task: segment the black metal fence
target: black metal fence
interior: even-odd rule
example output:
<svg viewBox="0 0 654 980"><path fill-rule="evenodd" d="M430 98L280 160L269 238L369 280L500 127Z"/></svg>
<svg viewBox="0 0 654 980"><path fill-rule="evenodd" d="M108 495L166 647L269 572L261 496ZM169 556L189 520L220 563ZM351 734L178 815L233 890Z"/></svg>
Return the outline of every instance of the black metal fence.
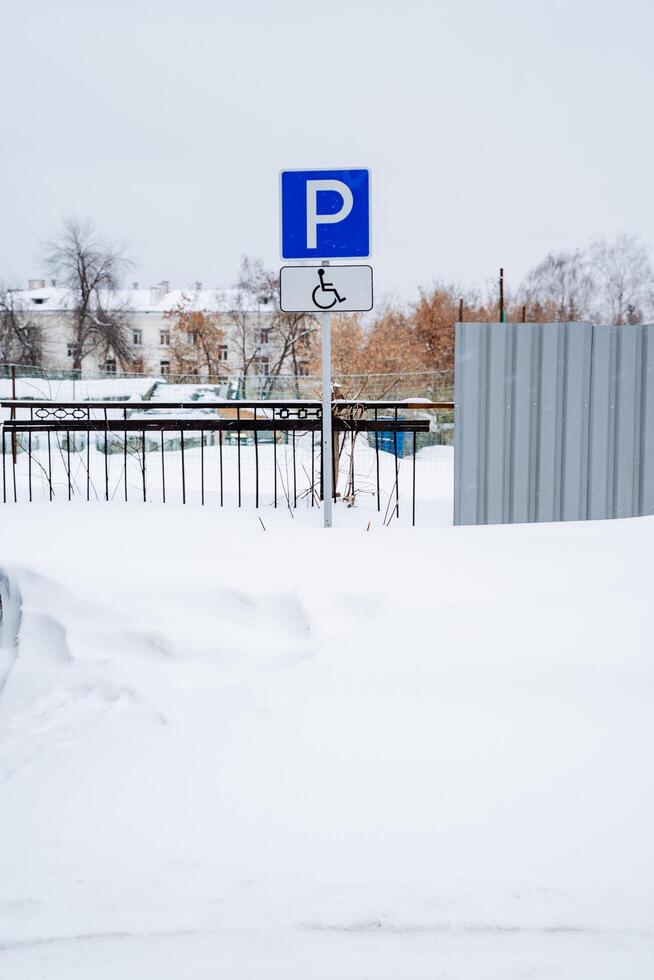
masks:
<svg viewBox="0 0 654 980"><path fill-rule="evenodd" d="M214 502L222 507L233 500L239 508L245 503L244 476L247 471L256 509L264 503L296 509L300 499L313 508L321 502L323 464L321 403L317 401L126 402L104 401L80 402L0 400L2 427L2 502L32 501L39 497L73 499L179 499L186 504L191 488L201 503ZM357 465L357 446L365 448L367 492L374 494L378 512L385 505L385 518L399 517L401 506L399 468L408 440L411 460L410 492L412 524L416 519L416 450L418 437L427 433L437 412L453 412L452 402L402 401L334 401L332 410L334 435L330 462L334 473L334 495L352 505L361 491L362 474ZM112 460L119 462L118 478L109 465ZM193 478L189 480L189 452L193 458Z"/></svg>

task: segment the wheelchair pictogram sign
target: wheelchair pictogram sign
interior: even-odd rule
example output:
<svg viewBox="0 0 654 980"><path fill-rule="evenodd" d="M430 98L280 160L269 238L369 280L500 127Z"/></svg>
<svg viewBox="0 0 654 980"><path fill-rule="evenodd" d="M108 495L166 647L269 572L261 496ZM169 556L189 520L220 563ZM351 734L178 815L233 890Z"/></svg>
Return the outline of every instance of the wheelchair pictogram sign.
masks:
<svg viewBox="0 0 654 980"><path fill-rule="evenodd" d="M332 282L324 282L325 270L321 268L318 271L319 282L312 292L313 303L322 310L327 310L331 309L338 303L342 303L346 301L346 296L341 297Z"/></svg>
<svg viewBox="0 0 654 980"><path fill-rule="evenodd" d="M280 306L283 312L362 312L371 310L373 305L372 267L365 265L331 266L283 266L280 273Z"/></svg>

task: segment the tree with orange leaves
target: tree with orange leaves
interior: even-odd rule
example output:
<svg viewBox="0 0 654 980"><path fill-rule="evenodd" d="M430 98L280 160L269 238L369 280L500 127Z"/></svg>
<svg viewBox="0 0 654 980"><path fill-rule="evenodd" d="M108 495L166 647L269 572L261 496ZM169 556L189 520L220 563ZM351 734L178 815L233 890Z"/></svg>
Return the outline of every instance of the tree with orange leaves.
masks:
<svg viewBox="0 0 654 980"><path fill-rule="evenodd" d="M225 342L225 333L220 324L220 316L216 314L193 309L191 296L184 294L177 306L165 313L165 318L171 320L170 345L171 365L172 373L182 375L196 375L204 373L211 377L224 373L221 352Z"/></svg>

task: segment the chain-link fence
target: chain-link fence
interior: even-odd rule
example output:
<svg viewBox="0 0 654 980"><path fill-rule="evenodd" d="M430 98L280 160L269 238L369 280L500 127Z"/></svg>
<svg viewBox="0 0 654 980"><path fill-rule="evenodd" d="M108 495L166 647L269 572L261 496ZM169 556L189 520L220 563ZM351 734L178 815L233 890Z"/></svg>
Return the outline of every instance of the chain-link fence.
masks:
<svg viewBox="0 0 654 980"><path fill-rule="evenodd" d="M35 366L0 364L0 396L12 397L12 372L16 380L16 396L22 398L58 398L68 400L111 397L111 391L115 390L117 398L138 397L147 400L163 390L176 400L195 400L206 390L215 397L233 399L316 399L321 395L321 379L317 376L281 375L211 376L203 377L191 374L158 376L117 371L111 374L81 370L49 370ZM344 375L334 375L335 396L344 398L373 400L384 399L426 398L432 401L453 401L454 376L452 371L434 371L430 372ZM171 386L184 389L171 392Z"/></svg>

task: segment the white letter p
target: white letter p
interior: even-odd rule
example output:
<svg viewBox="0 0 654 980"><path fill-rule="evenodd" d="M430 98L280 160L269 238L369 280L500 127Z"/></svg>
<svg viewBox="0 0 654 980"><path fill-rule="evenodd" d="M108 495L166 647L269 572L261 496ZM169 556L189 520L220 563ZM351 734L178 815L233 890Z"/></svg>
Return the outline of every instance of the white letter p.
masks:
<svg viewBox="0 0 654 980"><path fill-rule="evenodd" d="M337 223L345 219L351 212L353 205L353 198L352 191L344 182L334 179L323 179L319 180L306 180L306 213L307 249L317 249L317 225ZM341 196L343 202L340 210L334 213L317 214L317 196L319 191L335 191Z"/></svg>

